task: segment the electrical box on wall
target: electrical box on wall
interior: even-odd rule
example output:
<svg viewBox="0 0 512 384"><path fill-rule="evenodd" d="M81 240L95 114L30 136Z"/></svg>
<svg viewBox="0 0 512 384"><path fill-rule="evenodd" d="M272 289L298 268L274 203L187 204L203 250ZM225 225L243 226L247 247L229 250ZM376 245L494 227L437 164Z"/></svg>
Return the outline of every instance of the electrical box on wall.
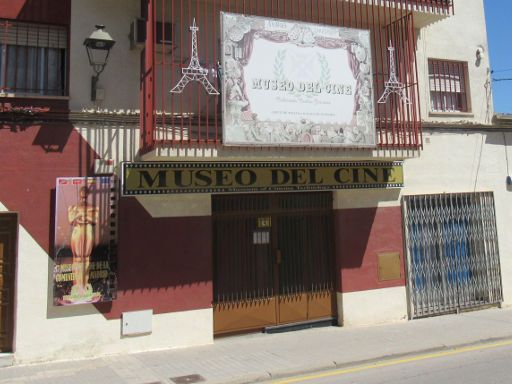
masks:
<svg viewBox="0 0 512 384"><path fill-rule="evenodd" d="M378 277L379 281L383 281L396 280L401 278L400 252L387 252L378 254Z"/></svg>
<svg viewBox="0 0 512 384"><path fill-rule="evenodd" d="M96 101L104 101L105 99L105 90L102 88L96 88Z"/></svg>
<svg viewBox="0 0 512 384"><path fill-rule="evenodd" d="M140 311L124 312L122 315L122 336L132 336L137 335L148 334L152 332L152 322L153 310L144 310Z"/></svg>

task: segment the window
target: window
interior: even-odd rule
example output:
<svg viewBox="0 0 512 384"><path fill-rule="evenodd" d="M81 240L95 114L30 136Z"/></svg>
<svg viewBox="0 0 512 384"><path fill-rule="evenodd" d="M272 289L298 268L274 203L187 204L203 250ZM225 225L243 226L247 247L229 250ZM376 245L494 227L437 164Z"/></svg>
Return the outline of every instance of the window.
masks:
<svg viewBox="0 0 512 384"><path fill-rule="evenodd" d="M464 62L448 61L429 59L429 81L430 93L431 111L438 112L469 112L470 110L467 89L467 79L468 65Z"/></svg>
<svg viewBox="0 0 512 384"><path fill-rule="evenodd" d="M35 96L39 95L52 96L66 96L67 42L67 28L60 26L46 25L3 20L0 24L0 87L4 92L13 93L17 96Z"/></svg>

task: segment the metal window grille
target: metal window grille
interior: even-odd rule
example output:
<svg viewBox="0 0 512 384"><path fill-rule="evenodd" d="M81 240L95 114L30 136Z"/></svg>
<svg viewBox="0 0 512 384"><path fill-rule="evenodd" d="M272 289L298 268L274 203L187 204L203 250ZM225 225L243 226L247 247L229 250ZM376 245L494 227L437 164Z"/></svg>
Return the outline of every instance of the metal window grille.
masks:
<svg viewBox="0 0 512 384"><path fill-rule="evenodd" d="M327 192L318 193L293 193L242 195L212 195L212 207L214 230L214 303L225 303L268 298L278 295L294 295L305 293L333 291L335 282L332 242L332 194Z"/></svg>
<svg viewBox="0 0 512 384"><path fill-rule="evenodd" d="M408 275L409 314L411 318L423 317L459 311L460 310L501 303L502 299L502 288L493 192L446 194L433 195L405 196L403 200L403 209Z"/></svg>
<svg viewBox="0 0 512 384"><path fill-rule="evenodd" d="M61 96L66 95L67 52L68 38L67 28L60 26L20 22L8 20L0 20L0 89L6 92L14 93L18 96L31 96L38 95Z"/></svg>
<svg viewBox="0 0 512 384"><path fill-rule="evenodd" d="M452 112L468 112L470 109L466 82L467 78L468 67L467 62L459 62L439 60L429 59L428 63L429 69L429 79L431 111Z"/></svg>
<svg viewBox="0 0 512 384"><path fill-rule="evenodd" d="M421 148L422 144L416 57L414 12L428 12L447 15L453 12L453 2L445 0L271 0L142 0L142 16L147 19L145 48L141 53L141 146L144 151L152 149L157 145L167 145L175 148L214 147L222 143L221 130L220 96L207 96L200 87L190 86L178 98L168 93L181 76L181 69L187 66L189 58L190 36L188 29L194 17L200 29L198 33L199 59L202 67L207 69L210 82L218 88L219 34L219 12L223 11L370 30L371 34L376 121L379 146L383 148ZM407 104L393 97L387 105L377 104L376 101L384 91L384 84L389 78L389 59L387 49L391 41L395 49L396 57L397 75L405 86L407 96L411 103ZM159 41L158 36L167 36L171 27L171 41Z"/></svg>

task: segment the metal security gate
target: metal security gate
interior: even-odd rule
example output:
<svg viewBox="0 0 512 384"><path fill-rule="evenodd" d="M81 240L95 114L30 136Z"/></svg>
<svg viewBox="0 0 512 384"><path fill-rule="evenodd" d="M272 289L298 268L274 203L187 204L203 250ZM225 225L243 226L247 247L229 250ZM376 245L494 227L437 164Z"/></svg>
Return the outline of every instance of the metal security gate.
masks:
<svg viewBox="0 0 512 384"><path fill-rule="evenodd" d="M500 303L502 299L502 289L493 193L489 192L473 193L408 196L403 197L403 208L408 274L409 313L411 318L422 317L459 311L459 310Z"/></svg>
<svg viewBox="0 0 512 384"><path fill-rule="evenodd" d="M259 329L269 326L313 320L332 318L336 314L332 228L332 193L297 193L212 196L212 203L214 226L214 329L217 334Z"/></svg>

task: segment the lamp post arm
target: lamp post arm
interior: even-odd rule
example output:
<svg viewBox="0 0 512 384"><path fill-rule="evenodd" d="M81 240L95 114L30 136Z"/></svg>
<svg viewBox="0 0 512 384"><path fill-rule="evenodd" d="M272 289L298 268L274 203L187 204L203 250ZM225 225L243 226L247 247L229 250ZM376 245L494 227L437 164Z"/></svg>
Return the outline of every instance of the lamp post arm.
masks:
<svg viewBox="0 0 512 384"><path fill-rule="evenodd" d="M95 73L97 78L99 78L99 75L104 71L106 64L100 63L93 63L92 66L93 70Z"/></svg>

